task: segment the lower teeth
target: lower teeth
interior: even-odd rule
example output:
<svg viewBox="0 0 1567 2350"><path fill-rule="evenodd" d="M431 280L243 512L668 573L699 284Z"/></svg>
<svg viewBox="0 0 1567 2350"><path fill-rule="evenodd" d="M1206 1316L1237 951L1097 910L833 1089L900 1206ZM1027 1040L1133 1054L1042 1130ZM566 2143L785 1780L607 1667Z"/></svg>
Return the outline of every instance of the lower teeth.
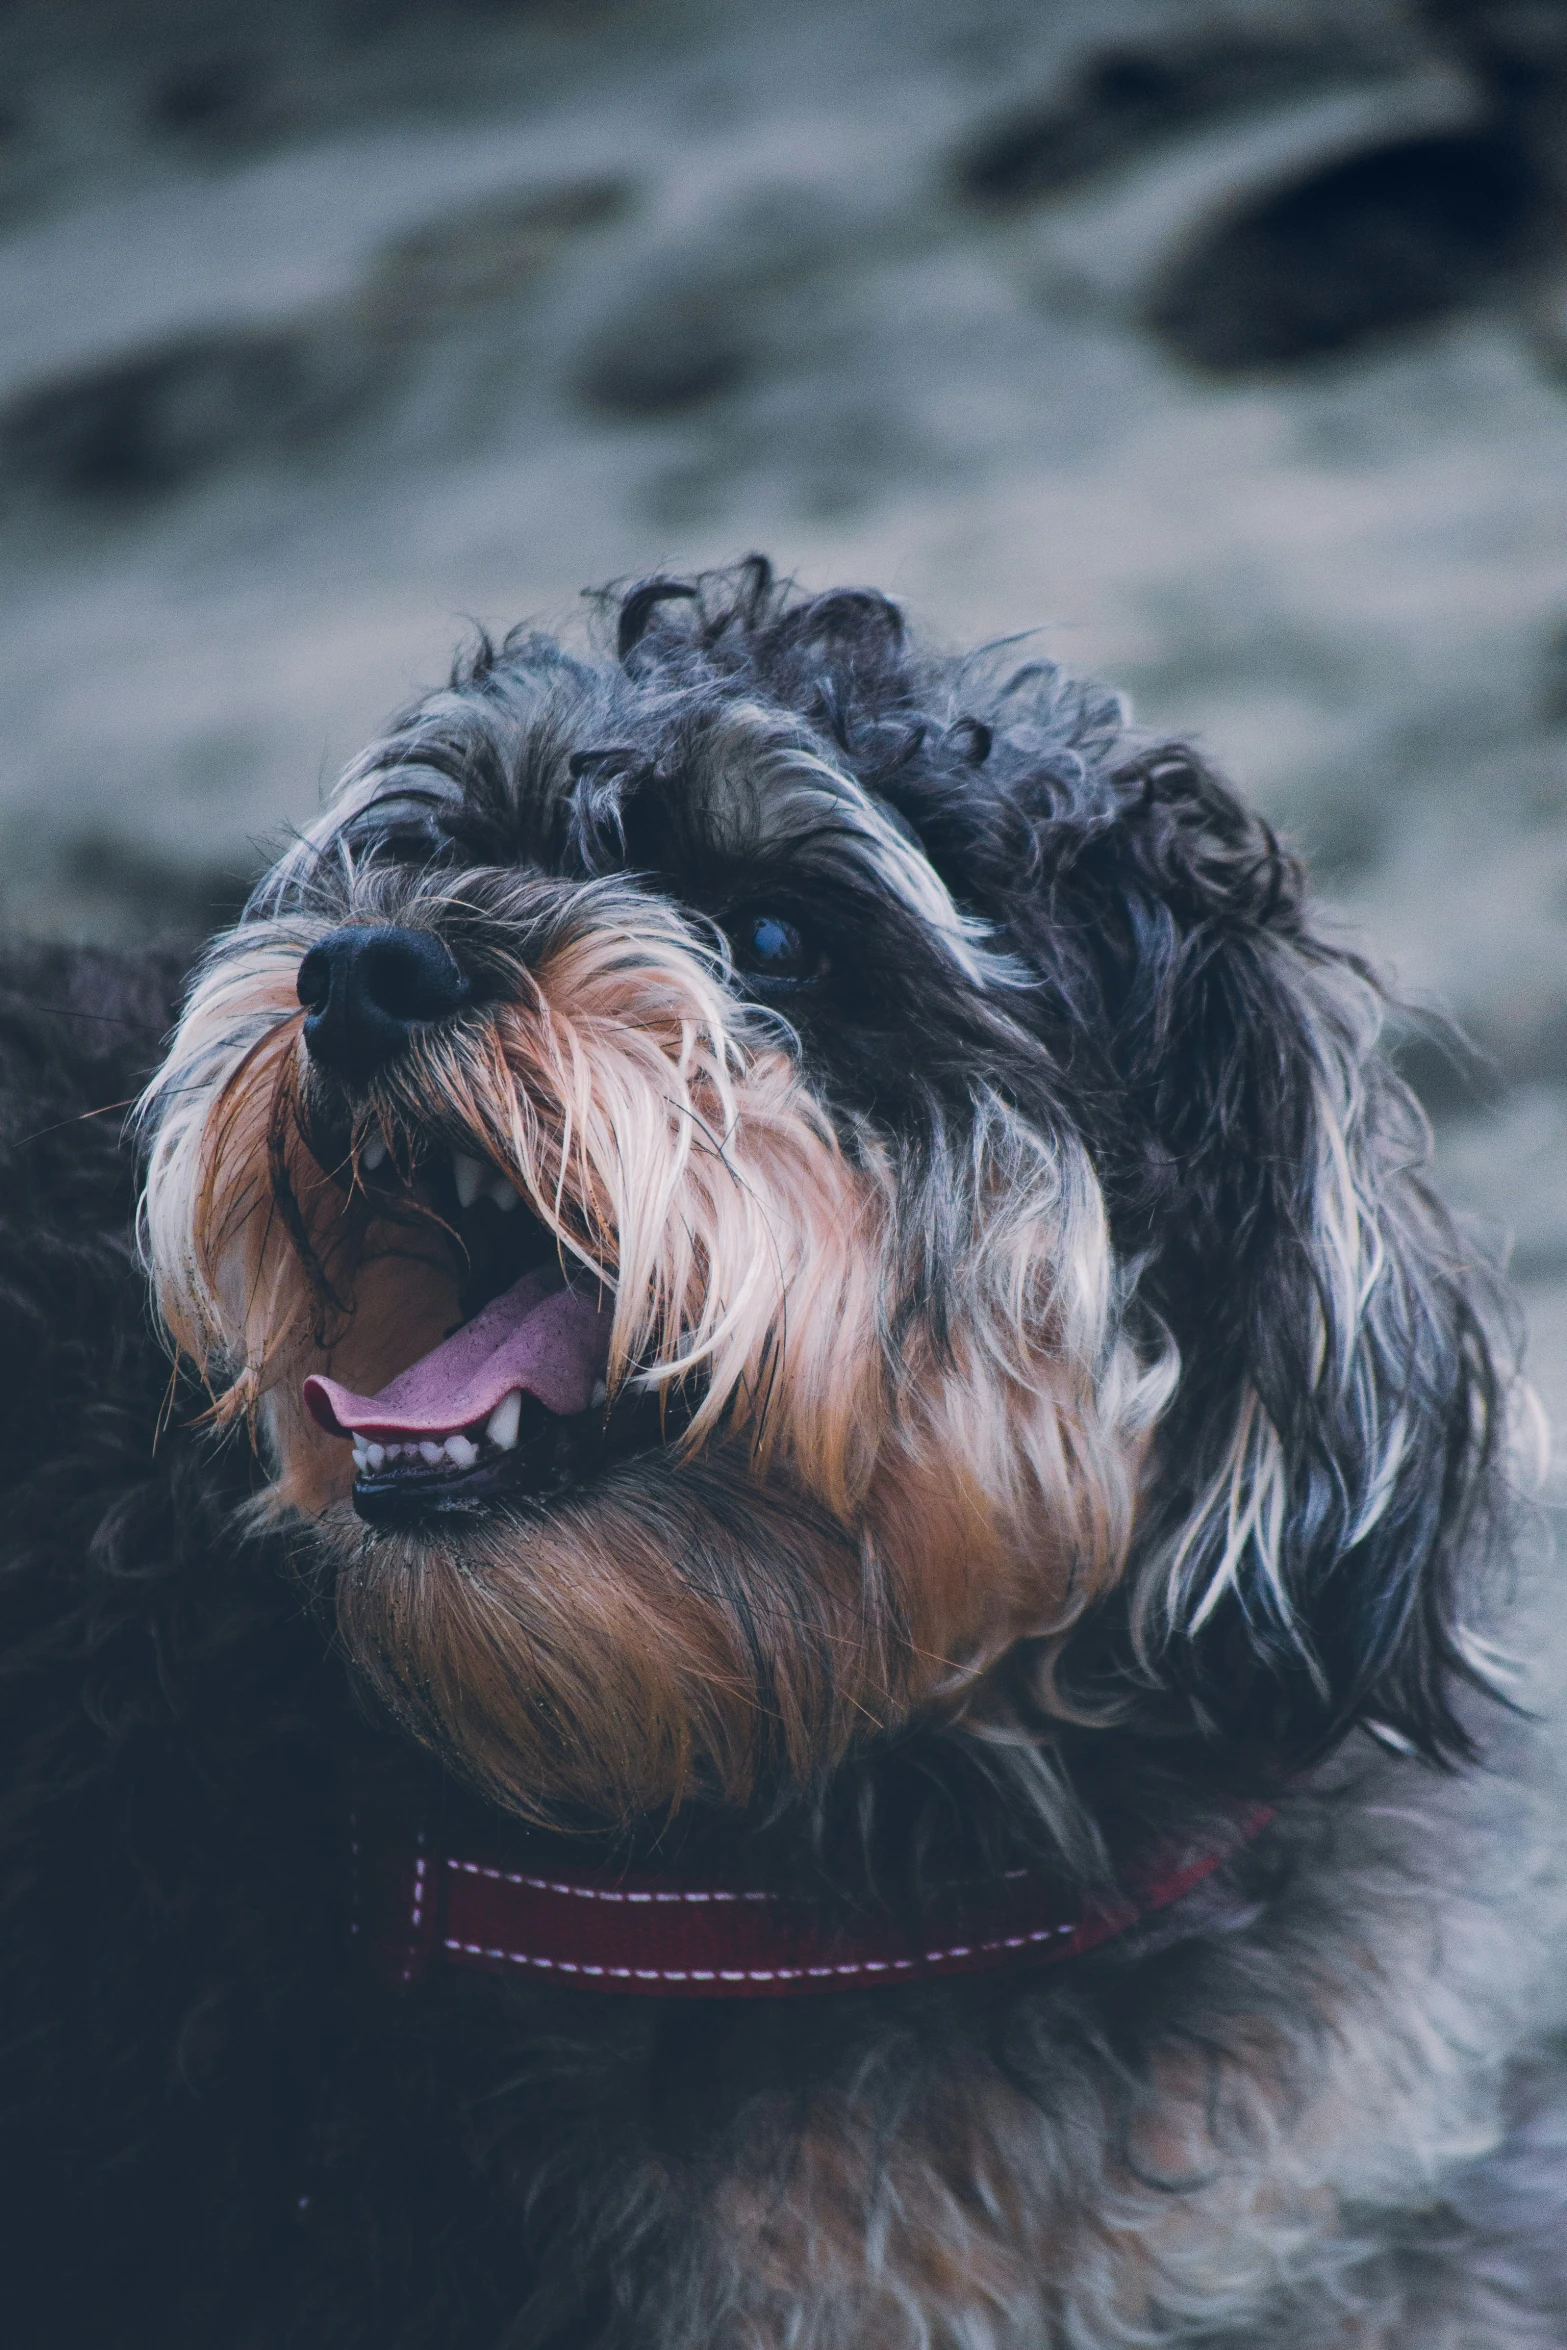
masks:
<svg viewBox="0 0 1567 2350"><path fill-rule="evenodd" d="M358 1436L353 1439L353 1458L357 1474L375 1473L388 1464L414 1459L431 1468L447 1466L463 1471L473 1467L482 1455L512 1451L518 1443L522 1397L520 1390L510 1390L488 1418L480 1440L459 1431L443 1438L377 1443ZM601 1381L592 1398L596 1407L604 1398L605 1390Z"/></svg>
<svg viewBox="0 0 1567 2350"><path fill-rule="evenodd" d="M458 1433L439 1441L433 1439L385 1443L354 1440L352 1454L357 1475L375 1474L385 1467L412 1461L431 1468L449 1468L465 1471L473 1467L485 1452L491 1455L511 1448L476 1442L466 1434Z"/></svg>

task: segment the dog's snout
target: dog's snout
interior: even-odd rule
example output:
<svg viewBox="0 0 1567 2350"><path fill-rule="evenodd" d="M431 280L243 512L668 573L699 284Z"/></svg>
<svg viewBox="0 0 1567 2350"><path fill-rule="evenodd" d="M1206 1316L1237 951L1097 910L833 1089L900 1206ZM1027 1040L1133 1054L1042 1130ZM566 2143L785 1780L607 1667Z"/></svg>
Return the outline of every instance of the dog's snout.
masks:
<svg viewBox="0 0 1567 2350"><path fill-rule="evenodd" d="M448 947L430 932L397 926L349 925L330 931L305 955L298 972L297 993L308 1014L303 1028L310 1056L341 1077L360 1083L403 1049L416 1029L449 1018L471 997L472 987Z"/></svg>

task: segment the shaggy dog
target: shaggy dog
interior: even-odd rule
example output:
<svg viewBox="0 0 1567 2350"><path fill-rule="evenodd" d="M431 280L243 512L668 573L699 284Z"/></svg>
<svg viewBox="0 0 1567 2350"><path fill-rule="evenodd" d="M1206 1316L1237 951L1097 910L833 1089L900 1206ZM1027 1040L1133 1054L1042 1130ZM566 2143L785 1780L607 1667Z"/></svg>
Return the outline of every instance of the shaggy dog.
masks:
<svg viewBox="0 0 1567 2350"><path fill-rule="evenodd" d="M1560 2344L1567 2318L1554 1748L1475 1627L1524 1577L1510 1469L1518 1411L1492 1287L1426 1186L1422 1119L1380 1050L1376 982L1311 916L1297 864L1189 749L1136 736L1116 701L1033 659L922 653L879 595L796 596L760 562L607 600L597 657L524 633L478 652L367 754L185 983L172 962L18 952L4 1011L4 1942L9 2340L33 2344L850 2350ZM166 1348L146 1307L124 1109L141 1087L142 1237Z"/></svg>

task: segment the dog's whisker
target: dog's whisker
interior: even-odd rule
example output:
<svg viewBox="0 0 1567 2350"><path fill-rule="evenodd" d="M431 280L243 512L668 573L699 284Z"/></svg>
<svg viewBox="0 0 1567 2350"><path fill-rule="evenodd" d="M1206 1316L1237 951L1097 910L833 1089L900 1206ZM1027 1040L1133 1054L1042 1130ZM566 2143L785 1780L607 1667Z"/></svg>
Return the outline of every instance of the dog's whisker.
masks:
<svg viewBox="0 0 1567 2350"><path fill-rule="evenodd" d="M15 1147L23 1147L70 1127L114 1112L135 1107L138 1096L131 1096L75 1114L70 1118L34 1131L18 1138Z"/></svg>

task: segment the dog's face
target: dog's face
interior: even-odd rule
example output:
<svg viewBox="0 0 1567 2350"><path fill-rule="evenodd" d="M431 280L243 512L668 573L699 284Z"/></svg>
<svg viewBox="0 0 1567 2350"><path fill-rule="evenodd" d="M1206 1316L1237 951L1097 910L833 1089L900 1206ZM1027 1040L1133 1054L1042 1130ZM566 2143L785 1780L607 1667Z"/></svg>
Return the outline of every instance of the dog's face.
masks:
<svg viewBox="0 0 1567 2350"><path fill-rule="evenodd" d="M817 1782L854 1748L924 1716L978 1711L1003 1659L1058 1660L1080 1618L1118 1622L1121 1678L1178 1685L1211 1714L1218 1639L1237 1702L1273 1710L1282 1749L1374 1699L1399 1737L1441 1739L1442 1544L1459 1504L1429 1505L1433 1446L1457 1477L1476 1456L1482 1356L1408 1170L1386 1179L1364 983L1304 935L1293 874L1254 821L1188 761L1132 756L1110 706L1067 691L1055 673L914 662L890 607L866 596L793 604L754 566L693 591L659 582L624 599L616 659L582 664L531 638L482 658L371 753L203 967L151 1107L147 1233L169 1325L262 1439L276 1503L315 1524L350 1651L406 1720L500 1799L539 1821L615 1821L699 1795L733 1804ZM1377 1578L1375 1606L1330 1638L1305 1605L1344 1566ZM1400 1695L1412 1622L1434 1653Z"/></svg>

